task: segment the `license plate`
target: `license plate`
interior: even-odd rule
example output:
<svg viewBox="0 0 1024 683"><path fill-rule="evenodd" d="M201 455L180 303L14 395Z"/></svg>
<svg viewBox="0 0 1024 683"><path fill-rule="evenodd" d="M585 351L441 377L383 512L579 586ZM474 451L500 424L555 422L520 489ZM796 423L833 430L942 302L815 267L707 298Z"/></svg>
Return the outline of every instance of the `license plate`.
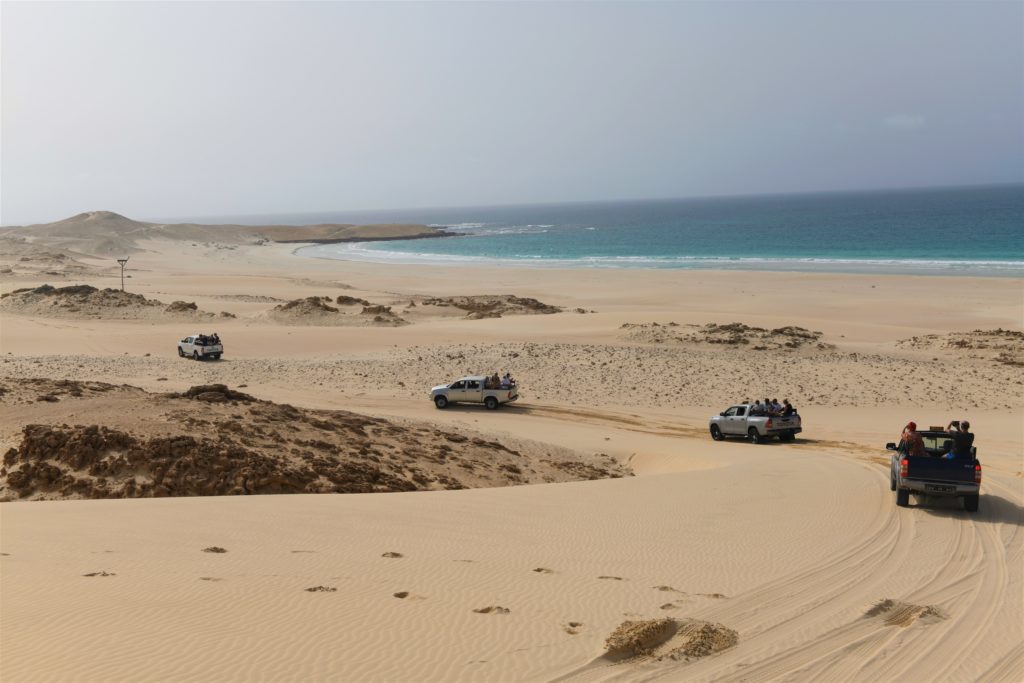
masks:
<svg viewBox="0 0 1024 683"><path fill-rule="evenodd" d="M952 486L930 485L926 485L925 489L927 493L928 492L941 493L951 493L955 492L956 488Z"/></svg>

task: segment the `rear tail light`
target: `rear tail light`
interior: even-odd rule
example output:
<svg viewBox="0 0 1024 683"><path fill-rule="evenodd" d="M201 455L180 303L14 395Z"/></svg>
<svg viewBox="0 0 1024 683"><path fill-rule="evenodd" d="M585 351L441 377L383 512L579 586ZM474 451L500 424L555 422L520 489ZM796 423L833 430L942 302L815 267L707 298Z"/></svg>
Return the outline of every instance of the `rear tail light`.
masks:
<svg viewBox="0 0 1024 683"><path fill-rule="evenodd" d="M909 463L908 459L905 458L900 460L900 476L905 478L908 474L908 467Z"/></svg>
<svg viewBox="0 0 1024 683"><path fill-rule="evenodd" d="M982 469L980 464L976 464L975 466L974 479L975 483L980 484L982 479Z"/></svg>
<svg viewBox="0 0 1024 683"><path fill-rule="evenodd" d="M771 429L773 426L773 424L771 419L768 419L765 426L766 426L766 429Z"/></svg>

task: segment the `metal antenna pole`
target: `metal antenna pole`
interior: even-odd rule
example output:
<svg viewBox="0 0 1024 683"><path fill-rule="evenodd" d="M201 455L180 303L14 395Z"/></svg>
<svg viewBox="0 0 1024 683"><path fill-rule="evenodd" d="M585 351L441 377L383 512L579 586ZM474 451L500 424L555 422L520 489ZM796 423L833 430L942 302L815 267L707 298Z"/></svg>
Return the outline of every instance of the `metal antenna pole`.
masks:
<svg viewBox="0 0 1024 683"><path fill-rule="evenodd" d="M117 259L117 260L121 267L121 290L124 291L124 270L127 262L130 259L126 258L121 259Z"/></svg>

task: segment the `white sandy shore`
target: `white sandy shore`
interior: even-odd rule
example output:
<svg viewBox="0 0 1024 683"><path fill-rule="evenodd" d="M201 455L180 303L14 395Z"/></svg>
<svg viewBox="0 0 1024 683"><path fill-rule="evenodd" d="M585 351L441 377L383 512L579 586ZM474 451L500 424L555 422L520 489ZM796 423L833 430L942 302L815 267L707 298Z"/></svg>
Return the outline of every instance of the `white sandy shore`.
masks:
<svg viewBox="0 0 1024 683"><path fill-rule="evenodd" d="M988 350L898 345L908 337L995 328L1023 329L1024 282L1006 279L683 271L534 271L373 265L297 258L284 246L232 248L153 241L132 258L127 289L167 302L182 299L239 317L214 323L229 348L221 364L194 363L173 357L175 340L209 324L165 320L113 321L0 314L0 376L92 379L172 391L215 379L278 402L419 420L501 436L525 437L588 453L607 453L634 467L633 478L492 489L411 493L2 503L0 511L0 677L4 680L663 680L1017 681L1024 668L1024 380L1019 367L995 363ZM885 444L908 419L935 425L962 416L972 420L985 473L981 510L972 516L950 501L929 499L899 510L888 487ZM253 299L349 294L398 308L410 297L508 293L595 312L472 320L416 306L406 327L314 327L274 324L262 316L274 304ZM821 332L836 351L784 354L637 343L623 337L622 323L702 324L739 321L768 328L796 325ZM668 617L716 622L739 633L736 646L701 659L615 662L602 658L604 640L623 620ZM808 429L796 444L713 443L706 435L707 416L727 403L766 391L785 393L799 405ZM425 399L426 386L470 365L501 362L523 380L524 404L494 413L468 408L439 412ZM22 426L42 415L42 408L21 404L3 409L0 446L16 446ZM14 273L0 278L0 292L44 283L47 276ZM98 270L69 282L115 287L115 270ZM905 604L871 611L885 599ZM502 606L508 614L473 611Z"/></svg>

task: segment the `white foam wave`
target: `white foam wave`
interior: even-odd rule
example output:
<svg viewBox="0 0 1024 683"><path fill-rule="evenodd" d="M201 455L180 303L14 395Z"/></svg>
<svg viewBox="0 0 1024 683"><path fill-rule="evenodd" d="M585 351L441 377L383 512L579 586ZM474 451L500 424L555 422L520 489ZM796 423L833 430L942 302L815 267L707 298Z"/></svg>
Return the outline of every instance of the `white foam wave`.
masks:
<svg viewBox="0 0 1024 683"><path fill-rule="evenodd" d="M871 259L804 257L668 256L589 256L572 259L546 257L535 254L514 254L507 258L476 255L397 251L374 245L379 243L351 243L304 247L295 252L307 257L380 263L434 265L457 264L473 264L491 267L609 268L690 268L756 270L804 270L897 273L967 274L1024 277L1024 261L949 260L939 259Z"/></svg>

